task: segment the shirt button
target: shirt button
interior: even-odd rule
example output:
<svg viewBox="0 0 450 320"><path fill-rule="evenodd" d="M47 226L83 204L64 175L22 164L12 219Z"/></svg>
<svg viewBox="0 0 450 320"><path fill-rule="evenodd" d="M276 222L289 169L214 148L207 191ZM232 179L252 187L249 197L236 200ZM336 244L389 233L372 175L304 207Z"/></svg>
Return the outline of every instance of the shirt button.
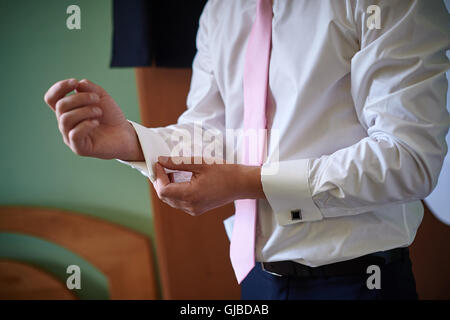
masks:
<svg viewBox="0 0 450 320"><path fill-rule="evenodd" d="M301 210L299 209L295 210L292 210L291 213L291 220L295 221L296 220L301 220L302 218Z"/></svg>

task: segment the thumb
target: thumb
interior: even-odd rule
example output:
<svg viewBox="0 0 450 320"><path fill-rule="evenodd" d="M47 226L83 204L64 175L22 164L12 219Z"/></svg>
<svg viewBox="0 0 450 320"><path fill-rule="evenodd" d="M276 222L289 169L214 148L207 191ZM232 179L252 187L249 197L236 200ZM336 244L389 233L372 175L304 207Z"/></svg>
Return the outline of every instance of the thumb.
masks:
<svg viewBox="0 0 450 320"><path fill-rule="evenodd" d="M77 92L93 92L100 96L100 97L108 94L107 93L101 86L100 86L86 79L82 79L78 84L77 89L76 87Z"/></svg>
<svg viewBox="0 0 450 320"><path fill-rule="evenodd" d="M170 182L168 175L167 175L162 166L158 163L156 163L155 165L155 169L156 181L155 179L156 186L157 188L161 188L169 184Z"/></svg>

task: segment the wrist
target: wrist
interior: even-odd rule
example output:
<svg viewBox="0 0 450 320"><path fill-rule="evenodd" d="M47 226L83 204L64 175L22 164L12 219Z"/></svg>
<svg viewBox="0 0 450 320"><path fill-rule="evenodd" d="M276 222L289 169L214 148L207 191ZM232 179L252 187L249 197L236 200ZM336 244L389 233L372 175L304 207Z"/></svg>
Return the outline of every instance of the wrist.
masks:
<svg viewBox="0 0 450 320"><path fill-rule="evenodd" d="M265 199L265 195L263 189L261 179L261 166L255 166L237 165L238 167L237 181L238 191L237 199Z"/></svg>
<svg viewBox="0 0 450 320"><path fill-rule="evenodd" d="M118 159L126 161L145 161L143 153L138 136L132 124L127 121L125 127L125 136L127 137L125 140L125 151L123 155Z"/></svg>

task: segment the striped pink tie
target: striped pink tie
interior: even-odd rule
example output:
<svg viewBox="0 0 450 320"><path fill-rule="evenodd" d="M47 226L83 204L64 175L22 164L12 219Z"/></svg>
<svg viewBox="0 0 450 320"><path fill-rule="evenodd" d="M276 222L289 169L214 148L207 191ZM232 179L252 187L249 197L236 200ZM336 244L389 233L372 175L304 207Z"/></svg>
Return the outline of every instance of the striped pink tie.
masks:
<svg viewBox="0 0 450 320"><path fill-rule="evenodd" d="M266 111L268 87L269 62L270 58L272 19L272 0L258 0L256 16L249 38L246 53L244 71L244 127L243 152L243 164L250 165L260 165L264 162L266 137L265 132L267 123L266 118ZM255 229L257 213L257 200L251 199L235 200L235 218L230 248L230 257L238 282L241 283L255 265Z"/></svg>

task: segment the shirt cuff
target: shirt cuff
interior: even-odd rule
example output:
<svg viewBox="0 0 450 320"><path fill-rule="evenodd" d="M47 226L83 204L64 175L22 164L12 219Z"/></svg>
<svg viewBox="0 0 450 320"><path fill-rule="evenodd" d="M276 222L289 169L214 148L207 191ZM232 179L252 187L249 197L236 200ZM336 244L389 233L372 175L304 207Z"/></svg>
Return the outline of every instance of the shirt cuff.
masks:
<svg viewBox="0 0 450 320"><path fill-rule="evenodd" d="M159 156L170 156L170 149L162 137L151 129L143 126L132 121L128 121L133 125L139 140L145 161L125 161L117 159L120 162L140 171L142 174L150 179L152 183L156 181L154 166L157 161ZM165 168L166 173L173 173L173 182L183 182L190 181L192 173L190 172L170 170Z"/></svg>
<svg viewBox="0 0 450 320"><path fill-rule="evenodd" d="M129 166L137 170L142 174L147 177L150 178L150 174L149 174L147 166L145 162L143 161L126 161L118 159L115 159L119 162Z"/></svg>
<svg viewBox="0 0 450 320"><path fill-rule="evenodd" d="M223 221L226 233L229 240L230 241L231 241L233 228L234 227L235 215L232 215Z"/></svg>
<svg viewBox="0 0 450 320"><path fill-rule="evenodd" d="M157 133L152 130L134 122L129 120L129 121L133 126L135 130L139 140L144 157L145 162L134 162L120 161L138 170L147 177L153 182L155 181L154 165L158 160L158 156L170 156L170 150L163 138Z"/></svg>
<svg viewBox="0 0 450 320"><path fill-rule="evenodd" d="M285 161L274 163L267 163L262 166L261 173L261 180L264 192L268 201L274 212L277 221L279 225L288 225L300 222L318 221L323 219L323 215L314 202L311 195L308 178L308 167L309 159L299 159L301 160Z"/></svg>

